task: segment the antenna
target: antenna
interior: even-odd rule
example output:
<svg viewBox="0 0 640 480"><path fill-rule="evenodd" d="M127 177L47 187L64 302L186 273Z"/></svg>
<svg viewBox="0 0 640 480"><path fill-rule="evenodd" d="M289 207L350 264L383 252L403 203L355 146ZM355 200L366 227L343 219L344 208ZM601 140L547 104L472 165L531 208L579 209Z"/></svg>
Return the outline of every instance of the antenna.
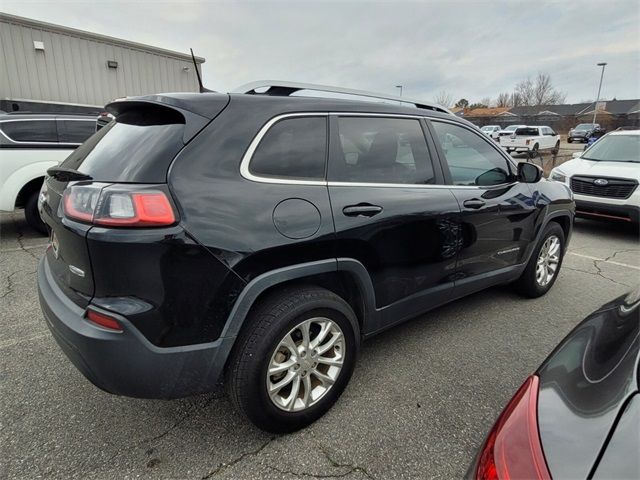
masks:
<svg viewBox="0 0 640 480"><path fill-rule="evenodd" d="M199 72L197 63L192 49L190 48L191 55L195 70L199 86L199 89L200 93L212 92L216 92L208 89L203 86L202 80Z"/></svg>

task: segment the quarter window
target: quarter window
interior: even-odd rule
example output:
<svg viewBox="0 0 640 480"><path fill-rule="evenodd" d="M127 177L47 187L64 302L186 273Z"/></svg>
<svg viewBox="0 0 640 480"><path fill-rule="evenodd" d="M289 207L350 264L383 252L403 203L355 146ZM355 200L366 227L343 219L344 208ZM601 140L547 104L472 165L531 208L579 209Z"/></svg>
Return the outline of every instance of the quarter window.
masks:
<svg viewBox="0 0 640 480"><path fill-rule="evenodd" d="M507 183L511 177L508 162L483 138L467 129L453 124L433 121L432 123L438 140L444 153L454 185L469 185L486 186Z"/></svg>
<svg viewBox="0 0 640 480"><path fill-rule="evenodd" d="M339 144L331 165L330 180L347 182L405 184L428 184L435 183L433 167L422 128L419 121L415 119L407 119L374 117L338 117Z"/></svg>
<svg viewBox="0 0 640 480"><path fill-rule="evenodd" d="M59 141L63 143L74 143L81 144L93 134L96 130L96 121L72 120L58 120L59 136Z"/></svg>
<svg viewBox="0 0 640 480"><path fill-rule="evenodd" d="M322 180L325 176L325 171L327 136L327 117L295 117L282 120L273 125L262 139L252 157L249 169L252 174L265 177Z"/></svg>
<svg viewBox="0 0 640 480"><path fill-rule="evenodd" d="M21 142L57 142L57 132L55 120L29 120L25 121L10 121L1 123L0 127L5 135L14 141Z"/></svg>

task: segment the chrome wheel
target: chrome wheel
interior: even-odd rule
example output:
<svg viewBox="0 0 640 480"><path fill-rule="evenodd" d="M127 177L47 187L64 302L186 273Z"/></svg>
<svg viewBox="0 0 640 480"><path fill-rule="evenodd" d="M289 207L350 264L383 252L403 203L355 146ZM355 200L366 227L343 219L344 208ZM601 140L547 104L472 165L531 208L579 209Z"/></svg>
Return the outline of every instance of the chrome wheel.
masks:
<svg viewBox="0 0 640 480"><path fill-rule="evenodd" d="M339 326L327 317L315 317L302 322L287 333L279 343L271 357L267 373L266 386L271 401L280 409L292 412L303 410L313 405L326 395L336 381L342 369L345 356L345 337Z"/></svg>
<svg viewBox="0 0 640 480"><path fill-rule="evenodd" d="M545 241L541 249L537 260L536 271L536 282L543 287L549 284L556 274L560 260L560 253L561 243L559 238L555 235L550 235Z"/></svg>

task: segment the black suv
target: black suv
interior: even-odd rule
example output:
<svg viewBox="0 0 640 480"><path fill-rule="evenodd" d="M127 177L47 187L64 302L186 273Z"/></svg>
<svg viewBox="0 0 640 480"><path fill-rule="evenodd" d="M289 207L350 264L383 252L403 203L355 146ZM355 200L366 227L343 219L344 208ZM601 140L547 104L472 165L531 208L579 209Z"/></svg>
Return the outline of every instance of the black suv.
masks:
<svg viewBox="0 0 640 480"><path fill-rule="evenodd" d="M349 382L361 340L445 303L494 285L515 282L528 297L542 296L555 282L572 229L574 204L566 185L541 179L541 169L529 163L517 164L476 127L438 107L418 103L412 107L350 100L289 96L296 88L272 87L262 94L169 94L126 99L106 106L116 119L96 133L59 167L51 169L41 195L40 213L51 230L51 244L38 269L39 300L54 338L79 370L96 385L111 393L144 398L173 398L214 390L223 379L235 404L258 426L269 431L292 431L311 423L329 409Z"/></svg>

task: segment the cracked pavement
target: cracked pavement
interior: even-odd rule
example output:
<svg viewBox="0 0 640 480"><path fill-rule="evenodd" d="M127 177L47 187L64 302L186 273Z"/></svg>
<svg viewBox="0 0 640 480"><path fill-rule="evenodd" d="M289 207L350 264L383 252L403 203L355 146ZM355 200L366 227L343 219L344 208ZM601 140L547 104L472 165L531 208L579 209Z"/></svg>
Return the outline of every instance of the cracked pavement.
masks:
<svg viewBox="0 0 640 480"><path fill-rule="evenodd" d="M66 359L49 334L38 306L35 279L36 261L43 253L47 240L29 230L20 213L0 214L0 383L0 478L120 479L125 478L174 479L278 479L323 478L364 479L461 478L492 422L527 375L536 368L568 331L598 306L625 292L640 282L640 246L637 233L625 226L577 220L569 250L557 282L547 296L534 300L522 299L506 287L494 288L458 301L395 328L365 343L350 385L331 412L305 430L287 436L273 436L257 430L234 412L224 395L212 394L172 401L155 401L115 397L92 386Z"/></svg>

